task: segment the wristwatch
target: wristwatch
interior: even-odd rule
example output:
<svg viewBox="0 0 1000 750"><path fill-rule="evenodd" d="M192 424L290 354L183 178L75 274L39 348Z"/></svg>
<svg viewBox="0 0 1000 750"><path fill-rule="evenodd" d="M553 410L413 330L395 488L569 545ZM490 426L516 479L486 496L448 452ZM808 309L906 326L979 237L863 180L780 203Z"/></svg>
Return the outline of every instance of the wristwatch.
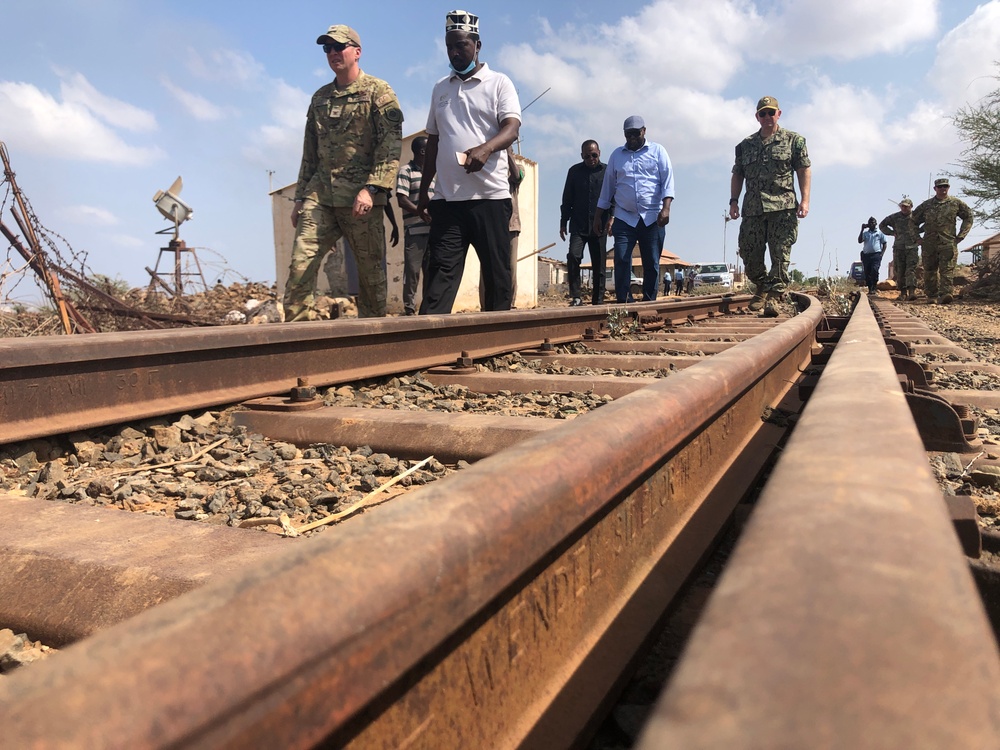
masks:
<svg viewBox="0 0 1000 750"><path fill-rule="evenodd" d="M381 190L379 187L367 183L364 187L373 197L377 195Z"/></svg>

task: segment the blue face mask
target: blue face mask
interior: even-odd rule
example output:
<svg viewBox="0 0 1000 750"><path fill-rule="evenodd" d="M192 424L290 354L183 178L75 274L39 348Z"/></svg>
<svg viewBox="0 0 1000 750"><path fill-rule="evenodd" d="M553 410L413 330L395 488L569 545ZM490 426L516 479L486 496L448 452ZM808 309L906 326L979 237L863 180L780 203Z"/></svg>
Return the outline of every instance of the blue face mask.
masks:
<svg viewBox="0 0 1000 750"><path fill-rule="evenodd" d="M477 63L475 58L474 58L464 70L459 70L454 67L454 65L450 64L449 67L459 75L464 75L470 73L475 67Z"/></svg>

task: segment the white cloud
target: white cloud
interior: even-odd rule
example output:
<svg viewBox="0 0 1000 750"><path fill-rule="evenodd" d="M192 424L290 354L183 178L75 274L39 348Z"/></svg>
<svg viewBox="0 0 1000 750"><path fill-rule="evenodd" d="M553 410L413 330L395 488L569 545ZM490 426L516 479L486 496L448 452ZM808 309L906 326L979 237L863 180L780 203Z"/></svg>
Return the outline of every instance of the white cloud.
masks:
<svg viewBox="0 0 1000 750"><path fill-rule="evenodd" d="M796 106L794 110L795 127L790 128L806 135L811 158L814 162L827 166L844 165L852 167L863 167L870 164L887 151L883 118L886 109L882 100L869 90L851 84L837 84L824 77L818 77L811 87L810 101ZM850 112L845 116L845 102L850 102ZM783 110L781 125L788 124Z"/></svg>
<svg viewBox="0 0 1000 750"><path fill-rule="evenodd" d="M298 128L300 137L305 123L306 114L312 97L312 92L306 92L299 88L289 85L283 81L278 80L273 82L268 95L268 109L273 119L281 126Z"/></svg>
<svg viewBox="0 0 1000 750"><path fill-rule="evenodd" d="M928 76L928 81L952 110L968 103L974 103L990 92L1000 87L996 76L1000 75L1000 69L993 63L1000 58L1000 1L995 0L980 6L962 23L947 33L938 46L937 58Z"/></svg>
<svg viewBox="0 0 1000 750"><path fill-rule="evenodd" d="M61 213L66 218L71 221L75 221L79 223L98 226L111 226L118 225L120 222L116 215L106 209L99 207L84 205L78 205L65 208Z"/></svg>
<svg viewBox="0 0 1000 750"><path fill-rule="evenodd" d="M206 54L194 49L189 49L185 57L187 67L191 73L205 80L239 86L244 89L255 88L266 78L264 66L258 62L247 52L225 49L218 49Z"/></svg>
<svg viewBox="0 0 1000 750"><path fill-rule="evenodd" d="M796 64L826 57L845 60L862 59L877 53L905 52L915 42L931 38L937 30L939 0L789 0L783 0L762 18L764 33L752 42L758 51L757 58Z"/></svg>
<svg viewBox="0 0 1000 750"><path fill-rule="evenodd" d="M225 111L220 107L214 104L204 97L185 90L174 84L165 76L161 76L160 82L181 105L194 119L205 122L218 121L224 119Z"/></svg>
<svg viewBox="0 0 1000 750"><path fill-rule="evenodd" d="M244 155L250 162L268 169L280 170L279 181L285 182L297 176L297 170L301 157L306 114L312 94L307 93L280 80L272 81L267 93L268 105L271 121L259 127L249 135L249 143L243 150Z"/></svg>
<svg viewBox="0 0 1000 750"><path fill-rule="evenodd" d="M137 147L128 145L111 129L101 122L88 107L78 102L60 102L30 83L0 82L0 130L8 142L26 150L52 157L84 161L107 162L133 166L149 164L165 156L159 147Z"/></svg>
<svg viewBox="0 0 1000 750"><path fill-rule="evenodd" d="M148 248L150 242L130 235L122 234L115 234L108 237L109 242L114 245L126 249Z"/></svg>
<svg viewBox="0 0 1000 750"><path fill-rule="evenodd" d="M504 47L500 56L501 67L526 90L537 94L551 86L550 101L564 106L591 105L603 101L618 102L623 95L642 100L666 85L712 92L721 92L743 65L743 50L761 37L761 20L752 5L737 1L705 2L698 0L658 0L640 11L636 16L624 17L616 23L593 27L569 25L550 31L547 23L541 26L547 31L538 43Z"/></svg>
<svg viewBox="0 0 1000 750"><path fill-rule="evenodd" d="M781 0L767 3L757 0L655 0L636 14L605 25L587 27L568 25L553 30L543 18L541 38L535 43L503 47L498 66L516 80L523 102L550 87L541 106L545 113L529 112L525 118L536 141L529 150L572 156L582 135L607 141L605 152L620 142L622 117L633 113L645 116L649 139L665 144L675 164L704 164L731 160L733 144L757 128L752 112L758 93L795 94L799 101L787 101L782 124L806 134L815 162L830 166L866 167L891 155L927 146L943 126L933 108L925 105L915 117L911 100L898 102L894 85L839 82L805 65L813 59L829 68L830 60L857 59L905 51L917 41L932 38L936 30L938 0ZM859 116L844 117L845 100ZM738 96L733 99L728 90L739 84ZM746 93L747 84L754 86L752 97Z"/></svg>
<svg viewBox="0 0 1000 750"><path fill-rule="evenodd" d="M61 80L60 91L64 103L83 107L110 126L136 132L148 132L155 131L157 127L154 115L150 112L104 94L95 89L82 74L55 69Z"/></svg>

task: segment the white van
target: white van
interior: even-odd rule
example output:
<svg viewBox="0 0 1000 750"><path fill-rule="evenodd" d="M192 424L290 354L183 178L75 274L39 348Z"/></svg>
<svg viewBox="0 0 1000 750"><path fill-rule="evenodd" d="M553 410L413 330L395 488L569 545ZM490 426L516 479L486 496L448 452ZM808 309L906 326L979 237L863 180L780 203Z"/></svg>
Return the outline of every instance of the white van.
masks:
<svg viewBox="0 0 1000 750"><path fill-rule="evenodd" d="M694 280L694 286L711 285L726 286L724 287L733 288L734 278L732 270L724 263L710 263L708 264L701 264Z"/></svg>

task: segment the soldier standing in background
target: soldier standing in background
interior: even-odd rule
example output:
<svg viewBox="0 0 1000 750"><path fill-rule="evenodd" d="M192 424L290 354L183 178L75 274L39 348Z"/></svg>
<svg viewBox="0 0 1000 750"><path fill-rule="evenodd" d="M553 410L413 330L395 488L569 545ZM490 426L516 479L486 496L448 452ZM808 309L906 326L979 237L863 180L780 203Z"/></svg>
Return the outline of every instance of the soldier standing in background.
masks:
<svg viewBox="0 0 1000 750"><path fill-rule="evenodd" d="M317 277L323 258L342 236L348 240L357 262L359 281L359 317L382 317L386 311L385 237L383 218L388 197L395 184L401 148L403 118L396 95L387 83L360 70L361 43L357 32L345 25L333 25L318 39L336 79L314 93L307 115L302 159L291 220L296 230L284 300L286 321L308 320L316 315L312 308Z"/></svg>
<svg viewBox="0 0 1000 750"><path fill-rule="evenodd" d="M885 235L894 237L893 248L893 260L895 277L901 300L905 298L911 301L916 299L916 270L919 260L920 226L913 225L910 219L913 203L909 197L904 197L898 205L900 210L884 218L879 224L879 228Z"/></svg>
<svg viewBox="0 0 1000 750"><path fill-rule="evenodd" d="M757 289L749 309L755 311L763 309L765 317L776 317L778 312L776 304L783 296L789 280L788 272L791 248L797 239L798 220L808 216L811 187L811 163L804 137L792 131L780 128L778 124L781 113L778 102L774 97L764 96L757 102L756 116L761 128L737 145L735 163L732 171L729 216L734 220L740 217L739 199L745 179L747 188L742 207L743 219L740 226L738 244L747 274ZM764 260L765 246L770 250L771 271L766 268ZM797 202L793 184L793 172L798 180L800 196Z"/></svg>
<svg viewBox="0 0 1000 750"><path fill-rule="evenodd" d="M914 233L922 222L924 231L922 242L925 290L930 304L950 304L953 300L953 277L957 253L957 243L965 239L973 225L973 214L969 206L961 200L948 195L950 184L948 178L939 178L934 181L935 196L921 203L910 215ZM956 236L955 218L961 219L961 225Z"/></svg>

